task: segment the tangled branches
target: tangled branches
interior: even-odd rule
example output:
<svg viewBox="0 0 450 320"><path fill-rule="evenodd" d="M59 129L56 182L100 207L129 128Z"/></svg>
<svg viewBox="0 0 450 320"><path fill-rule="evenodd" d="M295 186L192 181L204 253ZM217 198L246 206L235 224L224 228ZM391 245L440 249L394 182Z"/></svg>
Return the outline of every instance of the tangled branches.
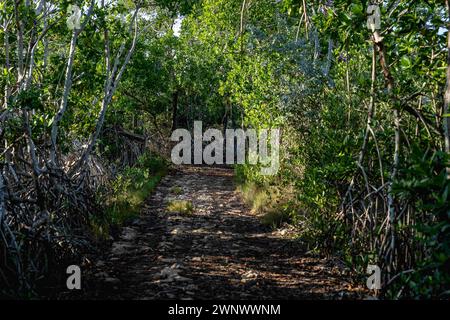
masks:
<svg viewBox="0 0 450 320"><path fill-rule="evenodd" d="M85 169L81 170L71 177L61 168L48 165L44 165L45 153L36 151L36 157L41 171L37 175L34 170L28 146L22 138L17 144L7 147L2 153L4 160L0 165L0 192L2 213L0 223L0 281L2 289L4 295L30 294L34 292L37 282L41 281L50 271L54 272L62 262L75 258L82 250L86 251L90 246L89 234L85 231L89 223L89 214L100 212L96 206L89 177L91 173Z"/></svg>

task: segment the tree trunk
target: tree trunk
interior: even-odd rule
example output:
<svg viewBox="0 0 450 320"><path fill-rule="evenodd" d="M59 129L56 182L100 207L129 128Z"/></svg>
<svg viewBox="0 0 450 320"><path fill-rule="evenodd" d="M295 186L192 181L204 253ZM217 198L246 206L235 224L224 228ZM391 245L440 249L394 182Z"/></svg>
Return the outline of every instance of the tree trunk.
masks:
<svg viewBox="0 0 450 320"><path fill-rule="evenodd" d="M20 88L23 80L24 64L24 57L23 52L24 46L23 33L24 35L23 28L23 24L20 15L18 5L20 4L16 1L14 1L14 11L16 26L17 48L17 82Z"/></svg>
<svg viewBox="0 0 450 320"><path fill-rule="evenodd" d="M4 36L5 56L5 67L9 74L10 66L10 48L9 39L8 24L7 19L5 19L5 23L3 28L4 30ZM11 93L11 90L9 85L9 81L6 81L4 93L5 94L4 101L4 109L7 109L8 107L9 98Z"/></svg>
<svg viewBox="0 0 450 320"><path fill-rule="evenodd" d="M445 152L450 155L450 117L449 113L450 95L450 23L448 27L449 30L447 36L447 62L446 81L446 85L444 99L444 108L443 113L444 111L443 126L444 132L445 148ZM450 7L449 2L450 1L446 0L446 5L448 14L450 19ZM447 166L446 173L447 171L447 178L450 179L450 166Z"/></svg>
<svg viewBox="0 0 450 320"><path fill-rule="evenodd" d="M395 201L393 193L393 184L397 176L400 160L400 146L401 142L400 133L400 114L396 107L394 110L394 149L392 170L389 178L387 196L387 207L388 205L387 219L388 223L386 225L389 231L388 232L385 244L387 245L384 258L385 258L388 273L392 273L391 267L394 256L395 246L395 228L394 226L396 217L395 206ZM375 31L373 35L373 39L378 49L380 59L380 63L385 81L387 90L393 102L396 102L396 99L392 92L394 85L394 81L387 60L385 47L381 36L378 31Z"/></svg>
<svg viewBox="0 0 450 320"><path fill-rule="evenodd" d="M119 69L120 60L124 51L125 45L125 41L120 47L114 61L113 70L107 70L106 72L107 78L105 82L104 95L102 102L102 106L98 116L94 133L90 136L87 148L85 150L79 159L71 169L70 167L69 175L73 175L87 160L95 145L99 136L105 120L106 112L123 74L130 60L136 46L137 36L137 16L140 8L137 6L130 25L130 33L133 29L134 24L134 34L131 45ZM106 58L109 64L110 57L108 55Z"/></svg>
<svg viewBox="0 0 450 320"><path fill-rule="evenodd" d="M67 104L72 84L72 69L74 61L76 46L78 37L86 25L90 18L92 14L95 2L95 0L92 0L86 17L80 29L75 29L72 35L65 75L65 79L63 93L59 109L52 122L51 139L52 148L51 149L50 160L53 165L56 165L57 140L59 124L67 108Z"/></svg>
<svg viewBox="0 0 450 320"><path fill-rule="evenodd" d="M69 55L66 68L65 76L65 80L62 97L59 109L53 120L52 124L51 137L51 141L52 145L50 159L54 166L56 163L56 153L57 139L59 124L67 108L67 104L69 95L71 89L72 81L72 69L74 61L75 52L77 39L78 37L78 32L74 31L72 35L70 46Z"/></svg>
<svg viewBox="0 0 450 320"><path fill-rule="evenodd" d="M174 131L177 127L178 107L179 93L178 89L176 89L172 97L172 129L170 130Z"/></svg>
<svg viewBox="0 0 450 320"><path fill-rule="evenodd" d="M0 172L0 229L3 222L3 220L6 214L5 197L6 191L6 187L3 176L3 172Z"/></svg>

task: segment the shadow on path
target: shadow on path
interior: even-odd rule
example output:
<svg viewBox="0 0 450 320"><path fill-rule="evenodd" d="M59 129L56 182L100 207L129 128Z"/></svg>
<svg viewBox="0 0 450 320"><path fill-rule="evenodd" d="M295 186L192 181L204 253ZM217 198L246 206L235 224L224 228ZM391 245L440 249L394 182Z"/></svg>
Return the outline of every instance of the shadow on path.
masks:
<svg viewBox="0 0 450 320"><path fill-rule="evenodd" d="M353 289L341 274L338 267L331 261L309 255L291 240L261 225L259 221L243 203L235 189L232 170L220 168L198 167L181 167L165 177L147 202L141 217L123 229L120 239L114 242L110 252L96 262L95 269L86 286L86 297L106 299L336 299L358 297L358 290ZM171 213L166 210L168 201L185 200L192 202L194 209L192 214Z"/></svg>

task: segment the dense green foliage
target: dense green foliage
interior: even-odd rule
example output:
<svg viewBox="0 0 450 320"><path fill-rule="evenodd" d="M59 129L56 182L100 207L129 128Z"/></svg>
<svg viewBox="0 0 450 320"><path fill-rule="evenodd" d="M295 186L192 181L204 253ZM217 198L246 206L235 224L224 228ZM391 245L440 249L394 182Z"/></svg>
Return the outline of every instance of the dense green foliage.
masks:
<svg viewBox="0 0 450 320"><path fill-rule="evenodd" d="M310 250L338 256L361 277L370 263L381 266L383 279L382 295L387 298L448 298L450 290L450 246L449 155L445 145L446 91L448 9L442 1L382 1L380 31L367 28L369 1L239 0L117 1L105 6L95 4L88 19L90 1L72 1L84 8L79 35L66 25L68 1L39 1L46 9L39 11L25 1L0 1L1 74L0 151L0 256L7 257L0 265L0 285L6 284L8 295L33 293L37 278L59 262L84 250L71 238L108 234L111 228L138 214L143 202L163 174L171 146L170 135L174 128L192 129L193 121L203 120L203 127L256 129L281 128L280 169L274 176L262 176L258 165L239 165L234 168L244 196L257 214L263 214L263 222L276 227L288 221L297 227L299 238L308 243ZM76 40L71 63L71 44ZM36 247L46 248L33 256Z"/></svg>
<svg viewBox="0 0 450 320"><path fill-rule="evenodd" d="M384 292L388 297L445 297L448 293L449 240L448 235L449 218L448 183L445 172L448 157L443 152L443 92L445 81L445 26L448 20L445 7L439 2L386 2L381 9L383 39L379 42L371 40L372 32L366 27L368 2L336 1L309 3L291 1L210 1L194 7L193 14L185 18L180 41L189 41L201 55L205 66L212 60L221 62L216 74L224 105L234 111L229 127L259 128L282 127L281 168L278 175L271 177L261 176L258 167L246 165L237 168L238 177L253 196L254 208L262 206L273 212L275 207L267 202L277 203L281 218L288 211L301 236L313 248L338 254L356 271L363 275L369 263L383 266ZM269 195L263 201L253 187L255 183ZM373 55L375 55L375 78L371 81ZM274 190L290 196L280 201ZM216 77L203 73L211 82L215 83ZM396 132L400 138L396 149Z"/></svg>

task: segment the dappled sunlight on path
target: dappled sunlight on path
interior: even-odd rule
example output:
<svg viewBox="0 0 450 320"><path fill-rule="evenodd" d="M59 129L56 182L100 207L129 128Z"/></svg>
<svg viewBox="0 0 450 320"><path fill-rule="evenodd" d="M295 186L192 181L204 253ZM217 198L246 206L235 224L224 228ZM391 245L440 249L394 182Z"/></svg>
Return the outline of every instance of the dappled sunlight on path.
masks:
<svg viewBox="0 0 450 320"><path fill-rule="evenodd" d="M306 253L297 242L290 238L261 225L259 221L242 202L233 182L233 170L220 168L184 167L176 170L164 178L147 202L142 215L123 230L119 239L113 243L112 249L97 264L90 287L91 294L99 298L130 299L334 299L356 297L359 290L352 288L341 273L342 269L333 260L323 259ZM168 205L177 201L192 204L192 210L173 212L167 210Z"/></svg>

